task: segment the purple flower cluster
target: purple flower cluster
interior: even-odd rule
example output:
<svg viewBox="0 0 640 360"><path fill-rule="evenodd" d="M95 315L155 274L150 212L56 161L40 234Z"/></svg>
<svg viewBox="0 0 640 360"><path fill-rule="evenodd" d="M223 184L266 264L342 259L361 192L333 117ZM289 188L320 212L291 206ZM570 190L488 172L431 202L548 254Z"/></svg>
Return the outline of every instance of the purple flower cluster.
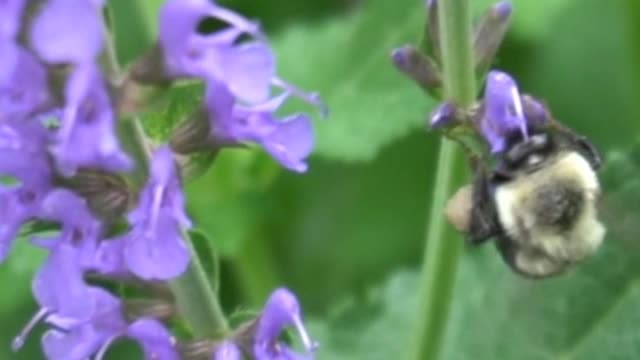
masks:
<svg viewBox="0 0 640 360"><path fill-rule="evenodd" d="M150 156L147 183L131 197L137 199L131 208L116 215L127 225L113 236L116 221L99 216L86 194L69 184L89 171L123 177L136 167L133 159L121 148L116 130L118 113L117 90L97 63L104 47L103 0L44 0L26 16L27 0L0 0L0 180L0 263L6 259L23 225L32 222L55 223L58 230L32 237L31 242L49 254L33 281L33 293L40 309L12 344L17 351L35 325L43 321L51 327L42 338L43 352L51 360L101 359L113 341L125 337L139 342L147 359L166 360L180 359L177 341L159 320L151 316L131 316L126 309L127 301L86 280L90 274L109 280L134 280L143 284L174 279L186 270L190 261L190 252L183 235L192 225L186 213L180 171L170 145L156 145ZM207 0L167 0L161 11L158 47L161 51L162 65L154 77L165 82L181 78L201 79L207 87L203 103L209 131L206 140L216 146L235 146L249 142L257 143L286 168L300 172L307 170L306 159L313 148L313 131L308 115L298 114L279 119L275 114L289 97L295 96L326 111L317 94L306 94L276 76L274 55L258 25ZM302 324L298 302L292 293L282 289L274 292L258 321L252 352L256 360L305 359L277 340L284 327L293 326L298 330L309 356L314 347ZM241 359L241 353L234 340L228 340L212 354L214 359ZM210 34L197 32L199 22L209 17L223 21L228 27ZM126 192L135 192L123 181ZM129 81L141 81L131 74ZM99 192L92 183L88 188Z"/></svg>
<svg viewBox="0 0 640 360"><path fill-rule="evenodd" d="M198 78L206 83L205 105L209 132L207 141L215 146L234 146L248 142L259 144L284 167L297 172L304 172L307 168L305 161L313 149L314 138L310 118L304 114L296 114L280 119L274 114L291 95L296 96L318 107L326 114L326 109L317 94L307 94L287 83L276 75L274 55L258 25L243 18L238 15L207 0L168 0L161 10L160 19L159 45L164 56L162 79L185 78ZM228 24L226 28L210 34L202 34L197 31L197 27L202 18L214 18ZM271 88L279 89L281 93L272 97ZM247 42L240 40L248 36Z"/></svg>

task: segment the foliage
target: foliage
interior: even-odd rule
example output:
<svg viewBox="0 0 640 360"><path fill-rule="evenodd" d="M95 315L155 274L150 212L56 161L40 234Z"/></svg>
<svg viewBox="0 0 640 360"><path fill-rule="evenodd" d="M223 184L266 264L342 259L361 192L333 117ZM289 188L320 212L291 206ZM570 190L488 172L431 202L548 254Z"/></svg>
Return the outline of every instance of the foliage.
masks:
<svg viewBox="0 0 640 360"><path fill-rule="evenodd" d="M265 156L251 149L227 150L220 154L214 168L188 186L189 214L221 256L222 296L229 312L262 302L274 285L286 284L299 293L312 324L311 332L321 343L319 359L375 359L402 358L412 334L418 279L416 268L421 252L436 155L436 137L423 132L427 112L436 103L392 69L387 56L392 47L418 41L424 24L423 0L314 1L274 0L271 6L231 0L226 3L246 9L256 17L265 16L267 29L274 41L282 76L305 88L319 90L332 110L328 120L316 120L317 149L308 174L301 176L282 172ZM557 117L594 140L607 154L613 164L604 170L605 192L613 198L611 234L601 252L567 276L543 282L526 281L509 272L490 244L480 249L466 249L459 268L441 359L633 359L640 353L639 306L640 245L636 243L638 202L640 171L640 156L627 150L640 134L635 115L640 88L631 78L640 72L640 59L634 58L640 43L640 33L628 32L624 21L639 22L626 13L623 1L573 0L515 1L514 25L496 65L517 75L523 90L544 98ZM0 335L6 345L34 310L27 283L40 260L38 250L26 251L19 245L10 261L0 268L0 280L10 288L0 300L0 312L5 325ZM162 105L145 115L145 125L160 139L195 107L192 89L187 86L172 92ZM15 358L36 359L37 341L31 340L29 349ZM132 59L141 50L123 44L122 59ZM0 347L0 358L13 358L7 347ZM156 11L160 1L153 0L145 11ZM484 0L475 2L478 10L492 2ZM615 224L626 217L625 227ZM282 15L273 9L288 9Z"/></svg>

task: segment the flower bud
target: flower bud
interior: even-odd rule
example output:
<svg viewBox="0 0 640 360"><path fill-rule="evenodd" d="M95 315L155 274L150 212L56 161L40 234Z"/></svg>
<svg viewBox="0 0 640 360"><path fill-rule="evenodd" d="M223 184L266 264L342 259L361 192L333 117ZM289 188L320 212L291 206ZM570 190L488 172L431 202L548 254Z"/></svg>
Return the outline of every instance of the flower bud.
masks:
<svg viewBox="0 0 640 360"><path fill-rule="evenodd" d="M95 215L106 221L111 221L115 220L124 214L129 207L132 197L132 193L127 184L121 176L100 170L80 169L74 177L59 180L64 184L86 199L89 206Z"/></svg>
<svg viewBox="0 0 640 360"><path fill-rule="evenodd" d="M421 53L414 47L410 45L407 45L393 50L391 55L392 61L396 68L413 80L421 87L427 91L431 92L439 89L442 84L440 72L434 60L427 56Z"/></svg>
<svg viewBox="0 0 640 360"><path fill-rule="evenodd" d="M206 110L202 108L192 115L186 120L179 124L178 127L173 130L169 141L172 151L177 154L188 154L206 150L210 150L215 145L211 143L210 136L210 124L208 120L208 115Z"/></svg>
<svg viewBox="0 0 640 360"><path fill-rule="evenodd" d="M454 125L459 123L461 120L461 116L460 111L454 103L448 102L444 102L434 109L430 116L430 121L429 125L431 129L436 129L454 126Z"/></svg>
<svg viewBox="0 0 640 360"><path fill-rule="evenodd" d="M493 5L490 9L487 10L478 23L475 29L474 38L474 46L476 74L479 76L483 76L490 66L503 40L510 23L512 7L509 1L503 1Z"/></svg>
<svg viewBox="0 0 640 360"><path fill-rule="evenodd" d="M427 0L427 25L425 31L425 47L436 60L436 61L440 60L441 52L440 46L439 29L438 6L438 0Z"/></svg>

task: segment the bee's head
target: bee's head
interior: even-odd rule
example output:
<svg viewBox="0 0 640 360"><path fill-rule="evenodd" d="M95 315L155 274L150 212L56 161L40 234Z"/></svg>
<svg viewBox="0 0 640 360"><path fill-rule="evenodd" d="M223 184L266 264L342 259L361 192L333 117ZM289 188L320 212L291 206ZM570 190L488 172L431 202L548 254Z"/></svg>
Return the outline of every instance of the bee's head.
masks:
<svg viewBox="0 0 640 360"><path fill-rule="evenodd" d="M498 182L502 182L510 180L519 175L524 175L534 172L539 169L553 157L557 153L560 148L558 143L553 134L542 129L531 128L526 136L519 131L514 131L506 136L504 150L496 155L497 163L494 172L494 181Z"/></svg>
<svg viewBox="0 0 640 360"><path fill-rule="evenodd" d="M514 131L505 136L505 149L496 155L497 161L492 179L495 183L499 183L511 180L518 176L530 174L548 165L559 156L568 152L574 152L586 159L594 170L598 169L601 163L600 155L596 148L585 138L567 130L544 127L537 127L529 126L526 136L520 131Z"/></svg>

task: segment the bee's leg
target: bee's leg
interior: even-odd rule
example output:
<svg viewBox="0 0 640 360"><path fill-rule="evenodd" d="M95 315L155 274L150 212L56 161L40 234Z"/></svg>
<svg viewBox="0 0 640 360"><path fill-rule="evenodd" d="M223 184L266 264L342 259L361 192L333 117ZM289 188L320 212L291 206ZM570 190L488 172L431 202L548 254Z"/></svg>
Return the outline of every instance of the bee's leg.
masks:
<svg viewBox="0 0 640 360"><path fill-rule="evenodd" d="M480 244L502 233L501 227L498 222L497 214L491 193L490 182L486 172L481 163L473 163L474 171L474 180L472 190L472 202L468 241L472 244Z"/></svg>

